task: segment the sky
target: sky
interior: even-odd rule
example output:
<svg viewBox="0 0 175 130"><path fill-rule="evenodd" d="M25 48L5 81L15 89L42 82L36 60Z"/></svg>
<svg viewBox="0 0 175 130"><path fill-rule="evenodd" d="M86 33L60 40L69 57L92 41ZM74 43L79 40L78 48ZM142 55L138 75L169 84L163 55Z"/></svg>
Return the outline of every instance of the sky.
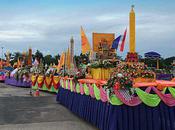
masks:
<svg viewBox="0 0 175 130"><path fill-rule="evenodd" d="M68 0L0 0L0 47L4 47L4 52L8 51L12 52L21 51L19 52L26 51L31 46L34 52L38 49L44 53L44 55L50 54L55 55L64 51L65 51L69 44L71 36L73 36L75 43L75 54L80 54L81 50L81 46L80 27L83 26L86 34L91 44L92 44L92 32L107 33L115 33L116 37L124 33L125 28L129 28L129 13L132 5L135 5L136 21L136 51L141 55L149 51L155 51L160 53L164 57L175 56L175 0L138 0ZM117 51L117 54L124 57L128 51L129 41L129 32L126 38L125 49L123 53Z"/></svg>

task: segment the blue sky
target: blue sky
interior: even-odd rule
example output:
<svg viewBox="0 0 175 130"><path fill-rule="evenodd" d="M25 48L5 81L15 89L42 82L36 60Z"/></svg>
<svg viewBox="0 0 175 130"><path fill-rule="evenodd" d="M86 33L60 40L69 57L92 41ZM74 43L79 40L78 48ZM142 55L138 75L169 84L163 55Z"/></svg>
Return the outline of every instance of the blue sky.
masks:
<svg viewBox="0 0 175 130"><path fill-rule="evenodd" d="M81 44L80 40L80 26L82 25L87 35L90 42L92 43L92 32L98 32L115 33L117 37L117 35L123 34L126 27L128 27L128 17L131 5L134 4L135 6L136 18L136 49L138 53L142 55L146 52L153 50L158 52L164 57L175 56L175 0L167 0L169 1L161 0L124 0L89 0L85 1L81 0L0 0L0 45L5 47L5 51L9 50L10 52L19 51L26 51L28 47L32 47L36 52L37 48L46 54L50 54L54 55L63 51L68 47L71 36L73 36L75 40L75 50L76 54L80 53ZM129 38L127 34L125 51L122 53L118 52L118 56L119 55L125 56L128 50Z"/></svg>

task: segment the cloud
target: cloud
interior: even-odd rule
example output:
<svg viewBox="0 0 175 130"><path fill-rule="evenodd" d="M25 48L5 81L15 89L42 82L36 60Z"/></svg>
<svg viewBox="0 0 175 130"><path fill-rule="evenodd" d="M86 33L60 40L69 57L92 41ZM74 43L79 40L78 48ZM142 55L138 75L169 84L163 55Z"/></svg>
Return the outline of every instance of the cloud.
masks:
<svg viewBox="0 0 175 130"><path fill-rule="evenodd" d="M0 17L0 40L5 46L7 48L14 51L18 50L21 51L29 46L31 46L47 53L49 49L53 54L60 53L68 47L69 43L70 36L74 36L76 49L76 53L80 53L80 26L82 25L85 30L90 42L92 42L92 32L110 32L115 33L118 35L123 33L126 27L128 27L128 12L116 13L108 13L110 12L103 13L92 11L87 12L75 11L74 13L70 13L46 14L48 15L38 13L26 14L22 14L11 17ZM173 35L175 32L175 19L174 14L161 14L152 12L150 13L143 13L145 14L137 13L136 16L136 21L137 47L137 51L141 53L151 50L156 50L161 52L166 56L174 55L174 51L171 49L175 49L175 46L171 46L175 39ZM128 42L129 36L127 36L127 47L128 49ZM169 48L169 52L164 52L168 50ZM161 50L165 48L165 51Z"/></svg>

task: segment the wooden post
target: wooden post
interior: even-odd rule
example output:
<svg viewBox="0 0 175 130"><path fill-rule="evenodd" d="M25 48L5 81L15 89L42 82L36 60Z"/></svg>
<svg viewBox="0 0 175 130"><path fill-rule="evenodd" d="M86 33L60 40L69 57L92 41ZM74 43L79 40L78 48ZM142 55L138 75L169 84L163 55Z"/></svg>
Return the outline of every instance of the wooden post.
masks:
<svg viewBox="0 0 175 130"><path fill-rule="evenodd" d="M157 69L159 69L159 58L157 58Z"/></svg>

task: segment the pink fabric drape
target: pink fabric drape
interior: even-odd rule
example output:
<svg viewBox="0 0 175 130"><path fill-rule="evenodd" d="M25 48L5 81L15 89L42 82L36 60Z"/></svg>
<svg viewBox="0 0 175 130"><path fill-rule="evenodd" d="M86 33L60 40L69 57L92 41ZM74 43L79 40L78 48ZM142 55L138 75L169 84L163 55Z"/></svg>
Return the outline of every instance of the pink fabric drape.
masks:
<svg viewBox="0 0 175 130"><path fill-rule="evenodd" d="M153 91L157 94L164 103L169 106L175 106L175 98L170 94L164 94L160 91L156 89L158 88L152 87Z"/></svg>
<svg viewBox="0 0 175 130"><path fill-rule="evenodd" d="M136 97L131 96L129 100L127 100L121 92L117 90L114 90L116 96L125 104L129 106L134 106L138 105L142 102L138 96ZM145 90L148 94L151 90L151 87L149 87Z"/></svg>
<svg viewBox="0 0 175 130"><path fill-rule="evenodd" d="M95 98L93 86L90 84L88 84L90 96L93 98Z"/></svg>
<svg viewBox="0 0 175 130"><path fill-rule="evenodd" d="M78 84L80 85L80 92L82 96L84 93L84 89L82 83Z"/></svg>
<svg viewBox="0 0 175 130"><path fill-rule="evenodd" d="M77 92L76 91L75 85L76 86L74 82L72 82L73 92Z"/></svg>
<svg viewBox="0 0 175 130"><path fill-rule="evenodd" d="M107 93L101 86L100 88L100 95L102 102L104 102L108 101L107 97Z"/></svg>
<svg viewBox="0 0 175 130"><path fill-rule="evenodd" d="M68 84L68 90L70 90L70 82L71 81L67 80Z"/></svg>
<svg viewBox="0 0 175 130"><path fill-rule="evenodd" d="M64 86L62 87L66 89L66 80L63 80Z"/></svg>

